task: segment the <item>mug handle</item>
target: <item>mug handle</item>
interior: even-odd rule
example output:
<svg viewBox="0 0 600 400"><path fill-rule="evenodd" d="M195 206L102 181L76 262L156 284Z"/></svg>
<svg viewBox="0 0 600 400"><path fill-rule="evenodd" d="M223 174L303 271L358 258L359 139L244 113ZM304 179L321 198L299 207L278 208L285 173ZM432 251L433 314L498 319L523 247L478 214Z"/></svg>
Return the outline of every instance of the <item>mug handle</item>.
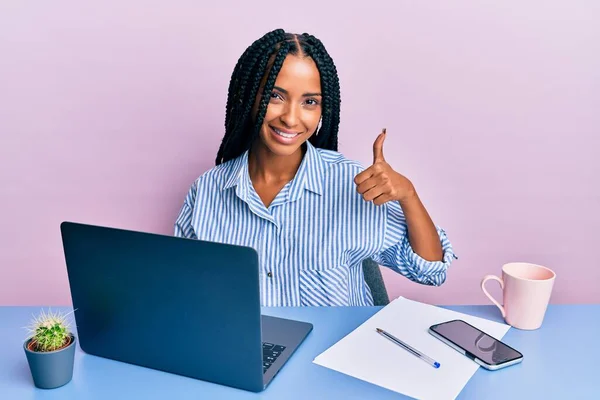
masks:
<svg viewBox="0 0 600 400"><path fill-rule="evenodd" d="M506 313L504 307L499 304L489 293L485 288L485 283L489 280L495 280L499 282L502 289L504 289L504 283L502 279L494 275L486 275L482 280L481 284L481 288L486 296L500 309L503 318L506 318Z"/></svg>

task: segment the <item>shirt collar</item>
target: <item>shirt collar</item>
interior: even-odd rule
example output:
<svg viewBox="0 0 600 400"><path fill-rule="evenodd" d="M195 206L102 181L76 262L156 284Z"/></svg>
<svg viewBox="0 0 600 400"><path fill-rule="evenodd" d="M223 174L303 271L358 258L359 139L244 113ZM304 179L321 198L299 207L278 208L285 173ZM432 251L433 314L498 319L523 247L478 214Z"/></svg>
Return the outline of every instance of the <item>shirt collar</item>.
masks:
<svg viewBox="0 0 600 400"><path fill-rule="evenodd" d="M296 175L292 181L288 195L290 200L296 200L302 196L303 188L320 195L323 195L323 183L325 168L325 163L319 151L308 141L306 141L306 152L302 160ZM235 186L239 186L240 192L245 194L250 182L248 170L248 149L243 154L233 160L228 168L229 172L227 175L221 190L225 190Z"/></svg>
<svg viewBox="0 0 600 400"><path fill-rule="evenodd" d="M319 151L308 141L306 141L306 152L302 160L296 175L291 183L289 194L289 200L296 200L301 197L304 188L314 193L321 195L323 194L323 181L325 168L323 160Z"/></svg>
<svg viewBox="0 0 600 400"><path fill-rule="evenodd" d="M241 183L243 177L248 176L248 151L245 151L242 155L231 161L229 165L226 170L230 173L225 174L226 178L222 187L222 191L230 188L236 186Z"/></svg>

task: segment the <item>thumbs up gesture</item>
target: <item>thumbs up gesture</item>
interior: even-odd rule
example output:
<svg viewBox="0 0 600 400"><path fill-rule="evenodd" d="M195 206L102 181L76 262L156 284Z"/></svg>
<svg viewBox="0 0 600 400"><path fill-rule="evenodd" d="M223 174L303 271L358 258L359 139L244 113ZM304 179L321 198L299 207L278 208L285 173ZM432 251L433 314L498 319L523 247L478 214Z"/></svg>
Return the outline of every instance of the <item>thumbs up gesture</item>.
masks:
<svg viewBox="0 0 600 400"><path fill-rule="evenodd" d="M389 201L398 201L401 203L415 195L415 190L411 182L405 177L392 169L392 168L385 160L383 153L383 145L386 135L386 131L384 128L382 133L378 136L373 145L373 165L356 175L354 181L357 186L357 192L360 193L365 201L372 201L376 205L381 205Z"/></svg>

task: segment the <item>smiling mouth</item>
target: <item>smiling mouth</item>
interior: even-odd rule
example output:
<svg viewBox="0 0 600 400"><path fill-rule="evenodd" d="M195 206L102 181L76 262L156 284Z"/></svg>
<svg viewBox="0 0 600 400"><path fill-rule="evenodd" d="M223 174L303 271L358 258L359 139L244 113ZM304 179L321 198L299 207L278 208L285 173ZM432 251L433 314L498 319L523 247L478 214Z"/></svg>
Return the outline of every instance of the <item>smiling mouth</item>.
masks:
<svg viewBox="0 0 600 400"><path fill-rule="evenodd" d="M291 139L296 137L301 134L297 133L293 134L283 132L271 126L269 127L278 135L287 139Z"/></svg>

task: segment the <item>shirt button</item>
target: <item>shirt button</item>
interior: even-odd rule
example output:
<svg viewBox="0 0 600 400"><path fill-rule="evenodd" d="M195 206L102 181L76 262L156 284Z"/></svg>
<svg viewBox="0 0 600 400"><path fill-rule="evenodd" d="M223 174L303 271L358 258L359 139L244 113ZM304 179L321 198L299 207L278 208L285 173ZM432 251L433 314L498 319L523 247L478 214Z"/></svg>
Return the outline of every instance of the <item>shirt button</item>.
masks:
<svg viewBox="0 0 600 400"><path fill-rule="evenodd" d="M267 276L271 278L272 277L272 273L270 270L267 274Z"/></svg>

